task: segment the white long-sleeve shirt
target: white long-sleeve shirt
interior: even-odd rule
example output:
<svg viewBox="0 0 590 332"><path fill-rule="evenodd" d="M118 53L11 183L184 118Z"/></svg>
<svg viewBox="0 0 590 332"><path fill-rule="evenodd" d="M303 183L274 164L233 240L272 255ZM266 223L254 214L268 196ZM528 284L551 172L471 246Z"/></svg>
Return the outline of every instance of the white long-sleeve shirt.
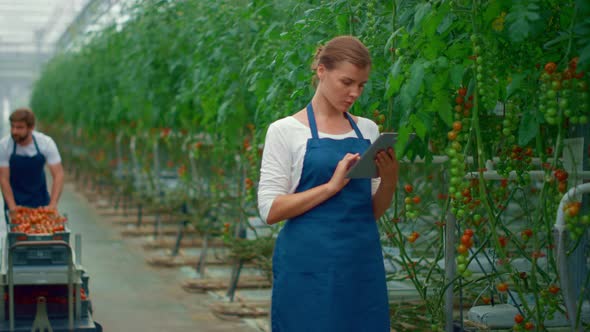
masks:
<svg viewBox="0 0 590 332"><path fill-rule="evenodd" d="M258 190L258 206L261 218L266 221L271 207L276 197L282 195L294 193L299 184L308 140L312 137L310 128L293 117L289 116L271 123L267 131L262 159L260 180ZM357 125L364 138L374 142L379 136L378 126L372 120L358 116ZM318 132L320 138L343 139L350 137L356 137L355 131L351 129L348 133L335 135ZM380 182L378 178L372 180L372 193L375 194Z"/></svg>

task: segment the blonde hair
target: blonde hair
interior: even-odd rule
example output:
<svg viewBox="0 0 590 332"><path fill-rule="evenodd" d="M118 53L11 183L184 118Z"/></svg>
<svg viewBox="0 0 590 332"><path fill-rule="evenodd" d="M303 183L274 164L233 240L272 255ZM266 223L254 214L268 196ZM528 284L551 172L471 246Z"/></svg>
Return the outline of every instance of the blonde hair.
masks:
<svg viewBox="0 0 590 332"><path fill-rule="evenodd" d="M333 70L340 62L348 62L360 68L366 68L371 66L371 60L370 53L366 46L356 37L345 35L347 36L339 36L332 39L323 46L318 47L311 68L315 72L319 65L323 65L327 70ZM317 75L314 75L313 79L314 85L317 83Z"/></svg>

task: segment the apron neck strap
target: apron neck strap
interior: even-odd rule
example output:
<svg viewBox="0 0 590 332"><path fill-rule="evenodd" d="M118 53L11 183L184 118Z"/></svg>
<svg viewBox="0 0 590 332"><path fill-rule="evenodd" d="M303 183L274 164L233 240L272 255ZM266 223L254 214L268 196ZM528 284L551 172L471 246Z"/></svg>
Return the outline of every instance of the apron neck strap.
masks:
<svg viewBox="0 0 590 332"><path fill-rule="evenodd" d="M38 154L41 154L38 144L33 134L31 134L32 136L35 147Z"/></svg>
<svg viewBox="0 0 590 332"><path fill-rule="evenodd" d="M307 115L310 128L312 136L313 139L317 139L319 138L316 121L315 122L315 117L313 112L313 108L311 102L307 105ZM345 112L345 115L349 121L358 138L360 139L364 139L362 134L357 125L350 114L347 112Z"/></svg>
<svg viewBox="0 0 590 332"><path fill-rule="evenodd" d="M347 112L345 114L349 121L356 134L359 139L364 139L364 138L361 132L351 115Z"/></svg>
<svg viewBox="0 0 590 332"><path fill-rule="evenodd" d="M318 139L319 137L316 123L312 105L311 102L307 105L307 113L308 121L309 123L312 136L313 139Z"/></svg>
<svg viewBox="0 0 590 332"><path fill-rule="evenodd" d="M31 133L34 145L35 145L36 151L39 155L41 153L36 140L34 135ZM17 144L15 140L13 140L13 149L12 154L16 154L16 150Z"/></svg>

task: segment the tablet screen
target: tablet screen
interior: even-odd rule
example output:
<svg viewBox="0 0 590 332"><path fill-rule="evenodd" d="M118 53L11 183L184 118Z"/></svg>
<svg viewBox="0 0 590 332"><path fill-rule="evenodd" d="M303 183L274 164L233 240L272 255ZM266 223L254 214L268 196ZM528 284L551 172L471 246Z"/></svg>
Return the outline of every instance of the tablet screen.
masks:
<svg viewBox="0 0 590 332"><path fill-rule="evenodd" d="M377 167L375 163L375 157L378 152L394 146L397 140L397 133L389 132L383 132L375 141L363 154L360 160L350 168L347 174L347 178L374 178L378 177Z"/></svg>

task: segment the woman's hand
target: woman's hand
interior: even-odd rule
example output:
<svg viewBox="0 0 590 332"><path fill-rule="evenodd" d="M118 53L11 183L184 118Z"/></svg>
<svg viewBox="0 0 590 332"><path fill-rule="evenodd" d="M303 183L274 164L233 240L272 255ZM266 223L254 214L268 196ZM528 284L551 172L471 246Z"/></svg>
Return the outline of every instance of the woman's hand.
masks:
<svg viewBox="0 0 590 332"><path fill-rule="evenodd" d="M377 153L375 160L378 170L379 176L381 179L381 183L388 186L395 186L398 180L398 176L399 166L398 162L396 158L395 151L391 147L386 150L384 150Z"/></svg>
<svg viewBox="0 0 590 332"><path fill-rule="evenodd" d="M333 193L339 192L350 180L349 178L346 178L346 174L350 167L360 159L360 154L358 153L352 154L348 152L338 164L334 172L332 177L328 183L328 185Z"/></svg>

